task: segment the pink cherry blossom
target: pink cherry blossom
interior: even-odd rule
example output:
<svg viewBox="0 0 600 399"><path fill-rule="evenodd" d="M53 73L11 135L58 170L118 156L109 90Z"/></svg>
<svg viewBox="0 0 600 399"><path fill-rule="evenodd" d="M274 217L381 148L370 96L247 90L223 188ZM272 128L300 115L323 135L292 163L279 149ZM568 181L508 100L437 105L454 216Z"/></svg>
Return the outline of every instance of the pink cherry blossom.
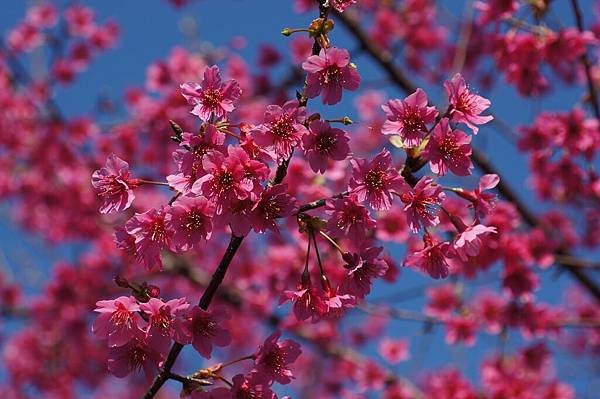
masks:
<svg viewBox="0 0 600 399"><path fill-rule="evenodd" d="M309 133L302 136L302 143L305 155L312 170L316 172L323 173L327 170L329 160L340 161L346 159L350 151L348 143L349 139L348 135L343 130L336 128L332 128L327 121L316 120L310 123L309 128Z"/></svg>
<svg viewBox="0 0 600 399"><path fill-rule="evenodd" d="M140 304L139 309L148 315L148 328L146 334L148 343L162 354L167 352L172 339L181 340L185 335L182 316L184 312L190 306L187 302L185 298L174 299L165 303L161 300L156 298L150 298L148 302Z"/></svg>
<svg viewBox="0 0 600 399"><path fill-rule="evenodd" d="M362 202L367 201L372 208L376 210L385 210L390 209L393 197L393 193L402 190L406 184L403 179L392 165L392 157L388 150L383 150L370 162L365 159L355 159L351 160L353 173L352 178L349 183L349 190L356 195L358 200Z"/></svg>
<svg viewBox="0 0 600 399"><path fill-rule="evenodd" d="M113 375L119 378L123 378L133 372L137 372L143 370L147 381L151 381L153 377L157 372L159 363L163 360L163 356L153 347L148 344L142 337L136 337L124 345L110 347L108 353L108 369Z"/></svg>
<svg viewBox="0 0 600 399"><path fill-rule="evenodd" d="M478 20L478 24L485 24L491 21L495 21L508 18L516 11L517 11L520 5L518 0L490 0L486 1L478 1L474 4L477 10L481 12L481 15Z"/></svg>
<svg viewBox="0 0 600 399"><path fill-rule="evenodd" d="M497 229L494 227L490 227L479 224L476 224L468 227L457 235L453 244L453 248L462 260L465 261L470 257L477 256L483 244L483 238L490 234L496 233Z"/></svg>
<svg viewBox="0 0 600 399"><path fill-rule="evenodd" d="M448 317L454 310L458 308L460 304L460 300L457 289L456 284L443 284L428 288L426 292L428 298L428 302L425 308L425 313L430 316L444 319Z"/></svg>
<svg viewBox="0 0 600 399"><path fill-rule="evenodd" d="M464 123L472 130L475 135L478 131L477 125L485 124L493 119L493 116L485 116L479 115L490 106L490 101L478 95L471 93L467 86L463 77L457 73L451 80L444 83L444 87L448 96L450 104L450 114L453 121L459 123Z"/></svg>
<svg viewBox="0 0 600 399"><path fill-rule="evenodd" d="M186 251L196 245L202 240L206 240L210 239L212 232L212 217L215 211L215 206L203 197L189 197L185 196L178 199L168 211L165 221L166 228L174 232L172 241L175 248L181 251Z"/></svg>
<svg viewBox="0 0 600 399"><path fill-rule="evenodd" d="M408 341L404 339L394 339L386 338L381 341L378 349L383 358L388 362L392 364L396 364L409 359Z"/></svg>
<svg viewBox="0 0 600 399"><path fill-rule="evenodd" d="M97 302L95 311L100 313L93 324L92 331L98 336L103 339L108 339L108 345L111 347L124 345L135 337L140 330L141 317L136 313L141 310L134 297L128 297L122 296L112 300L102 300Z"/></svg>
<svg viewBox="0 0 600 399"><path fill-rule="evenodd" d="M275 381L281 384L289 384L294 377L292 372L289 368L290 364L295 362L301 353L300 345L295 341L288 339L278 342L282 332L278 330L269 336L259 348L255 358L255 368L257 372L266 375L270 381Z"/></svg>
<svg viewBox="0 0 600 399"><path fill-rule="evenodd" d="M205 358L210 359L213 348L213 346L224 347L229 345L231 341L231 336L229 332L223 325L225 321L230 319L230 314L223 307L216 307L210 311L206 311L197 306L193 306L189 308L183 328L185 329L186 343L191 343L194 348Z"/></svg>
<svg viewBox="0 0 600 399"><path fill-rule="evenodd" d="M98 191L98 196L103 199L103 203L100 209L101 213L119 212L129 208L136 197L132 190L140 184L137 179L130 178L129 164L116 156L115 154L110 154L107 159L105 166L92 174L92 185Z"/></svg>
<svg viewBox="0 0 600 399"><path fill-rule="evenodd" d="M57 10L55 6L49 2L43 2L39 3L28 9L26 19L31 23L36 26L40 27L47 28L51 27L55 25L58 19L58 14Z"/></svg>
<svg viewBox="0 0 600 399"><path fill-rule="evenodd" d="M136 33L126 14L122 15L125 37L117 54L107 54L120 36L120 27L88 2L37 0L22 8L9 6L0 51L0 207L5 211L7 268L0 268L0 306L3 368L0 398L124 398L185 396L200 399L301 397L331 399L475 399L569 399L586 394L583 384L568 385L561 378L589 379L589 366L565 375L565 365L600 354L598 290L593 268L600 243L600 123L593 89L600 80L600 22L586 2L491 0L463 1L446 14L447 1L295 0L278 8L253 1L250 29L263 23L274 34L254 45L242 28L232 39L217 38L227 32L205 30L199 42L185 18L181 27L191 41L134 72L122 51L137 55L131 34L153 46L158 30L149 26ZM477 343L466 374L444 366L458 345ZM424 333L436 356L398 368ZM503 104L496 111L457 75L443 85L448 71L459 71ZM242 4L213 17L224 24L238 20ZM517 135L497 149L494 129L507 133L509 128ZM473 134L486 121L491 128L490 143ZM130 81L115 79L105 67L116 63ZM511 337L501 352L478 356L506 337ZM192 5L190 0L158 0L163 7ZM276 326L306 348L266 331ZM280 13L293 8L306 14L291 19ZM145 2L141 18L152 17L151 2ZM407 317L418 321L411 326L395 319ZM492 111L504 119L490 124ZM272 25L287 28L278 36Z"/></svg>
<svg viewBox="0 0 600 399"><path fill-rule="evenodd" d="M218 119L226 119L228 114L232 112L236 107L232 104L240 98L242 92L238 83L233 80L222 82L218 66L207 67L204 73L204 78L200 84L190 82L181 85L182 95L185 97L189 104L194 106L191 113L197 116L204 121L209 121L213 115Z"/></svg>
<svg viewBox="0 0 600 399"><path fill-rule="evenodd" d="M412 253L408 255L404 262L404 265L418 268L429 274L431 277L436 279L449 277L449 265L447 259L450 246L449 242L438 242L427 233L422 237L425 244L423 249Z"/></svg>
<svg viewBox="0 0 600 399"><path fill-rule="evenodd" d="M215 125L211 124L205 124L199 135L197 135L186 132L182 134L181 148L177 150L173 153L173 158L177 165L179 173L167 176L166 179L170 186L183 194L188 194L191 190L195 181L205 173L202 167L202 158L208 153L212 151L217 151L226 153L226 149L223 145L225 141L225 134L218 131Z"/></svg>
<svg viewBox="0 0 600 399"><path fill-rule="evenodd" d="M282 107L275 105L268 105L264 116L264 122L252 131L255 141L258 145L267 147L272 145L279 160L286 159L290 156L294 148L300 145L302 137L309 132L303 124L306 117L306 111L304 107L299 107L299 103L295 99L285 103Z"/></svg>
<svg viewBox="0 0 600 399"><path fill-rule="evenodd" d="M164 206L157 209L151 209L141 214L137 213L126 223L125 227L127 233L135 237L135 249L137 259L148 269L152 269L156 267L162 268L162 262L160 258L160 250L172 247L172 238L173 232L167 229L165 222L167 210Z"/></svg>
<svg viewBox="0 0 600 399"><path fill-rule="evenodd" d="M357 3L357 0L331 0L331 6L335 8L336 10L340 12L344 12L346 9L352 5Z"/></svg>
<svg viewBox="0 0 600 399"><path fill-rule="evenodd" d="M386 212L380 214L377 220L377 228L376 232L378 240L387 241L402 243L406 242L410 235L405 212L397 207L394 207Z"/></svg>
<svg viewBox="0 0 600 399"><path fill-rule="evenodd" d="M212 152L204 156L202 164L206 174L197 180L193 185L191 191L195 194L202 195L215 204L216 213L221 214L236 200L244 200L250 196L250 192L254 189L254 185L252 181L246 177L246 172L242 163L238 152L230 146L227 157L219 152Z"/></svg>
<svg viewBox="0 0 600 399"><path fill-rule="evenodd" d="M373 280L384 275L388 268L387 263L379 257L382 247L370 247L361 249L360 253L347 253L342 257L347 264L343 266L349 271L344 279L340 288L340 292L344 294L349 294L359 298L363 298L370 293Z"/></svg>
<svg viewBox="0 0 600 399"><path fill-rule="evenodd" d="M30 23L22 23L13 29L8 36L8 43L13 51L17 52L26 51L30 51L42 45L44 38L39 29L34 25Z"/></svg>
<svg viewBox="0 0 600 399"><path fill-rule="evenodd" d="M287 193L287 184L277 184L266 189L261 193L260 197L252 209L250 216L250 222L255 232L262 233L269 229L275 232L280 232L275 221L279 218L284 218L292 215L296 208L296 200Z"/></svg>
<svg viewBox="0 0 600 399"><path fill-rule="evenodd" d="M223 213L215 215L214 221L217 228L222 228L228 226L230 227L233 234L239 237L246 236L252 229L251 216L253 207L257 204L249 198L242 200L234 200L227 209L224 209Z"/></svg>
<svg viewBox="0 0 600 399"><path fill-rule="evenodd" d="M89 37L92 33L95 27L95 13L93 9L79 4L75 4L67 8L64 12L64 16L70 34L76 36Z"/></svg>
<svg viewBox="0 0 600 399"><path fill-rule="evenodd" d="M467 346L474 346L476 339L476 335L478 324L472 317L464 316L455 316L446 321L446 326L447 330L446 335L446 342L449 344L463 343Z"/></svg>
<svg viewBox="0 0 600 399"><path fill-rule="evenodd" d="M319 55L311 55L302 65L303 69L308 72L306 94L307 98L314 98L318 96L322 93L322 100L323 104L333 105L337 103L342 99L342 89L353 91L358 89L360 82L360 76L354 65L350 64L350 56L347 50L333 47L326 49L321 49Z"/></svg>
<svg viewBox="0 0 600 399"><path fill-rule="evenodd" d="M232 379L233 385L229 388L216 388L210 391L209 396L198 394L192 394L192 399L206 399L210 398L217 399L244 398L271 399L277 399L276 394L270 389L268 381L265 381L264 376L258 373L254 373L247 376L241 374L235 375Z"/></svg>
<svg viewBox="0 0 600 399"><path fill-rule="evenodd" d="M469 206L473 208L477 217L484 217L489 214L495 205L496 195L489 193L484 193L484 191L492 189L497 186L500 180L497 174L488 174L482 176L479 181L477 188L473 191L469 191L461 190L457 191L458 195L470 201Z"/></svg>
<svg viewBox="0 0 600 399"><path fill-rule="evenodd" d="M422 154L423 157L428 160L432 171L439 176L444 176L449 171L458 176L469 176L473 167L470 157L472 152L471 145L471 137L467 135L462 131L457 129L451 129L449 122L447 118L442 118L433 130L429 140Z"/></svg>
<svg viewBox="0 0 600 399"><path fill-rule="evenodd" d="M326 204L326 211L329 216L327 223L327 229L332 238L338 238L346 236L355 244L361 244L365 239L368 231L375 229L376 225L375 220L371 218L367 209L360 203L356 194L352 194L347 197L333 200L328 200Z"/></svg>
<svg viewBox="0 0 600 399"><path fill-rule="evenodd" d="M425 134L428 130L427 125L433 123L438 113L435 107L429 107L426 93L420 88L403 100L397 99L391 100L382 107L388 117L382 128L382 133L386 135L399 135L406 146L411 147L415 147L419 146Z"/></svg>
<svg viewBox="0 0 600 399"><path fill-rule="evenodd" d="M519 262L508 262L502 274L502 285L510 294L513 298L529 298L533 292L539 285L539 277L529 268Z"/></svg>
<svg viewBox="0 0 600 399"><path fill-rule="evenodd" d="M474 307L478 318L483 321L486 329L490 334L498 334L501 332L505 322L504 317L505 308L507 304L507 300L502 296L492 292L483 292L476 297Z"/></svg>
<svg viewBox="0 0 600 399"><path fill-rule="evenodd" d="M313 323L317 322L328 312L329 308L328 299L324 292L317 287L313 286L309 278L295 291L285 291L282 295L279 301L280 305L288 301L293 302L293 311L296 318L301 321L309 319Z"/></svg>
<svg viewBox="0 0 600 399"><path fill-rule="evenodd" d="M441 187L429 177L422 177L413 188L406 185L404 191L400 196L401 201L405 204L404 209L406 213L409 226L414 233L418 232L422 225L424 228L436 226L439 222L436 207L439 206L444 199L445 195Z"/></svg>

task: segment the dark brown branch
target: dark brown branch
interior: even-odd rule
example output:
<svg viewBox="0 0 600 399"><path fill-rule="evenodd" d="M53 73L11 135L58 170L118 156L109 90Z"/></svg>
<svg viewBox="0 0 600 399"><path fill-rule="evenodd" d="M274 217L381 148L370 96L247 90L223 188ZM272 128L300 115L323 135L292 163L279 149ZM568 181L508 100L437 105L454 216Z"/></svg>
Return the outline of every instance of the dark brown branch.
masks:
<svg viewBox="0 0 600 399"><path fill-rule="evenodd" d="M218 289L224 278L228 268L242 242L245 237L238 237L232 234L230 242L219 264L203 294L199 302L199 307L205 310L207 310ZM143 398L148 399L153 398L165 382L170 378L171 370L184 345L178 343L174 343L170 350L166 360L162 368Z"/></svg>
<svg viewBox="0 0 600 399"><path fill-rule="evenodd" d="M445 324L447 320L437 317L429 316L425 314L404 309L400 309L382 305L366 304L357 308L371 315L381 317L387 317L400 320L419 322L427 324ZM557 321L551 325L554 327L569 328L600 328L600 319L583 318L579 319L566 319Z"/></svg>
<svg viewBox="0 0 600 399"><path fill-rule="evenodd" d="M345 196L349 195L349 194L348 190L344 192L340 193L326 199L321 199L314 201L301 205L298 209L298 213L304 212L309 210L316 209L325 205L327 200L331 199L335 199L342 198Z"/></svg>
<svg viewBox="0 0 600 399"><path fill-rule="evenodd" d="M583 65L586 77L588 89L588 94L589 100L591 104L596 118L600 121L600 106L598 102L597 91L593 79L591 71L591 63L589 59L587 51L586 50L580 58L582 65ZM583 33L585 31L582 14L577 0L571 0L571 4L573 11L575 15L576 23L579 31Z"/></svg>

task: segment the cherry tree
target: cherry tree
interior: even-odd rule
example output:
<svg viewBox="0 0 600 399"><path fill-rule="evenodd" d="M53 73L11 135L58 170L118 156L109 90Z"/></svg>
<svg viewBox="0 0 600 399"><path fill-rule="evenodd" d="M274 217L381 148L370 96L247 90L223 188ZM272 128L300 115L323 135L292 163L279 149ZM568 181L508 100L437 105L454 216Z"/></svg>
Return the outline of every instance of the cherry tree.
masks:
<svg viewBox="0 0 600 399"><path fill-rule="evenodd" d="M561 366L577 361L577 374L595 377L587 359L597 363L600 352L600 262L600 178L596 172L600 147L599 63L600 23L590 1L467 0L459 3L428 0L296 0L287 2L281 28L255 49L255 62L241 56L242 38L227 46L177 47L147 68L145 85L127 90L120 100L99 96L95 112L76 116L63 111L60 99L94 63L118 45L123 21L99 18L91 5L43 1L33 3L2 39L0 51L0 196L14 223L51 244L82 247L76 257L53 263L47 280L32 290L5 272L0 280L0 302L4 324L1 397L286 398L558 398L593 397L598 388L572 382ZM461 363L440 352L432 364L423 361L428 346L464 351ZM486 140L497 134L505 138L514 154L503 158ZM169 5L185 15L194 0L168 0ZM519 121L520 104L536 105L528 122ZM558 101L559 109L542 100L560 98L568 91L575 101ZM467 358L477 361L475 373L466 371ZM416 305L403 309L402 298L419 300ZM517 159L525 160L519 173L514 172Z"/></svg>

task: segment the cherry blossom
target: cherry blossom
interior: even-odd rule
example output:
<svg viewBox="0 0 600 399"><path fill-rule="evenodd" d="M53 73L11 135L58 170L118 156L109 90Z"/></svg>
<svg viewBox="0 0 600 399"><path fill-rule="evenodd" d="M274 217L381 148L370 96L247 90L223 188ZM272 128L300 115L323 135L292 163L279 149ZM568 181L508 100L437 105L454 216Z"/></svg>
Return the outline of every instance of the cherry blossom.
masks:
<svg viewBox="0 0 600 399"><path fill-rule="evenodd" d="M103 300L97 302L95 311L100 313L93 325L92 330L95 334L104 339L108 339L108 345L111 347L124 345L136 336L140 329L139 325L141 318L135 313L141 309L133 297L120 296L114 300Z"/></svg>
<svg viewBox="0 0 600 399"><path fill-rule="evenodd" d="M367 201L372 208L376 210L386 210L391 208L394 193L403 189L406 184L403 179L396 170L392 168L392 158L390 152L386 150L382 150L371 162L364 159L354 159L351 161L353 174L349 184L349 190L356 195L358 200L362 202Z"/></svg>
<svg viewBox="0 0 600 399"><path fill-rule="evenodd" d="M216 308L211 311L206 311L196 306L189 308L187 315L185 317L185 322L182 326L187 343L191 342L193 348L205 358L210 359L212 351L214 346L224 347L229 345L231 341L231 336L227 329L224 328L222 324L230 318L230 314L223 308Z"/></svg>
<svg viewBox="0 0 600 399"><path fill-rule="evenodd" d="M250 197L250 192L254 189L254 185L252 181L246 177L246 172L240 158L241 153L231 147L229 147L227 156L219 152L212 152L203 157L202 165L206 173L193 184L191 191L195 194L203 195L215 205L216 214L222 214L235 200L243 200Z"/></svg>
<svg viewBox="0 0 600 399"><path fill-rule="evenodd" d="M433 123L438 113L435 107L428 106L428 100L425 92L420 88L403 100L398 99L387 101L389 102L382 107L388 117L382 128L382 133L386 135L399 135L405 145L412 147L419 146L424 136L428 131L427 125Z"/></svg>
<svg viewBox="0 0 600 399"><path fill-rule="evenodd" d="M448 277L449 273L448 255L450 244L447 242L437 242L427 233L422 237L425 244L424 249L411 253L405 260L403 265L419 268L426 272L432 277L436 279Z"/></svg>
<svg viewBox="0 0 600 399"><path fill-rule="evenodd" d="M448 96L451 108L450 109L451 119L458 123L465 123L475 135L478 131L477 125L485 124L493 119L493 116L485 116L479 115L490 106L490 101L478 95L471 93L466 84L465 79L459 74L455 74L451 80L444 83L444 87Z"/></svg>
<svg viewBox="0 0 600 399"><path fill-rule="evenodd" d="M369 247L361 250L360 253L347 253L343 257L346 264L344 267L348 269L348 273L342 283L341 292L360 298L364 298L371 290L372 280L378 277L382 277L387 270L388 266L386 262L378 257L383 247Z"/></svg>
<svg viewBox="0 0 600 399"><path fill-rule="evenodd" d="M309 126L309 133L302 137L302 143L305 155L307 157L309 164L313 171L321 173L325 173L327 169L329 160L341 161L347 158L350 151L348 144L349 138L343 130L336 128L332 128L328 122L322 121L312 121Z"/></svg>
<svg viewBox="0 0 600 399"><path fill-rule="evenodd" d="M128 221L125 226L126 232L135 238L135 250L137 259L148 269L152 269L155 267L162 267L162 262L160 258L160 250L172 247L172 239L173 233L166 226L165 219L167 212L165 206L158 209L151 209L141 214L137 214Z"/></svg>
<svg viewBox="0 0 600 399"><path fill-rule="evenodd" d="M327 224L327 228L331 236L335 238L346 236L355 243L362 243L365 239L368 231L373 230L376 226L375 220L371 218L368 211L364 206L360 204L356 195L352 194L349 197L327 201L327 205L326 212L330 215Z"/></svg>
<svg viewBox="0 0 600 399"><path fill-rule="evenodd" d="M473 167L470 157L472 150L470 144L472 138L460 130L456 129L451 129L447 118L442 118L433 130L429 140L422 154L424 158L428 160L432 171L442 177L450 171L456 175L461 176L469 176Z"/></svg>
<svg viewBox="0 0 600 399"><path fill-rule="evenodd" d="M435 226L439 223L436 207L439 206L444 199L445 195L441 187L437 184L429 177L422 177L413 188L405 186L404 190L400 195L401 201L405 204L404 209L406 213L409 226L414 233L418 232L421 225L425 228Z"/></svg>
<svg viewBox="0 0 600 399"><path fill-rule="evenodd" d="M115 154L110 154L104 167L96 171L92 175L92 184L97 191L99 196L103 198L103 204L99 211L103 213L120 212L130 207L135 197L133 191L140 183L138 179L130 178L129 164L116 156Z"/></svg>
<svg viewBox="0 0 600 399"><path fill-rule="evenodd" d="M306 96L309 98L314 98L322 94L322 100L323 104L333 105L341 101L343 89L353 91L358 89L360 82L360 76L354 65L350 63L350 57L347 50L333 47L328 49L322 49L318 55L312 55L302 64L302 68L308 73L307 81Z"/></svg>
<svg viewBox="0 0 600 399"><path fill-rule="evenodd" d="M292 340L288 339L278 342L281 335L281 331L276 331L268 337L260 347L256 354L255 367L258 372L266 375L270 380L274 380L281 384L289 384L294 377L289 365L295 362L301 353L300 345Z"/></svg>
<svg viewBox="0 0 600 399"><path fill-rule="evenodd" d="M168 213L165 219L165 225L168 230L173 231L173 246L179 250L185 251L197 244L202 240L206 240L210 239L212 232L212 217L215 211L215 206L205 198L200 196L198 197L183 197L174 202L173 206L169 208Z"/></svg>
<svg viewBox="0 0 600 399"><path fill-rule="evenodd" d="M285 103L282 107L275 105L269 105L265 112L264 123L258 126L253 132L254 138L257 144L261 146L273 146L278 159L287 159L291 154L293 149L299 145L303 136L308 133L306 127L302 124L307 116L304 107L299 107L298 101L292 100Z"/></svg>
<svg viewBox="0 0 600 399"><path fill-rule="evenodd" d="M473 3L473 15L464 12L463 4L447 9L435 1L299 0L274 8L257 2L245 17L265 28L259 44L242 27L232 36L228 26L202 32L201 39L185 17L181 26L186 40L139 69L123 64L122 51L135 53L127 13L106 19L104 7L43 0L6 12L0 60L0 196L8 225L5 267L0 274L0 307L3 326L3 378L0 397L169 397L173 392L192 398L275 398L282 395L328 398L573 398L583 394L562 366L600 354L598 288L593 275L594 256L600 242L600 179L597 169L600 135L597 94L600 22L576 0L563 5L547 1L481 0ZM428 335L432 347L464 345L487 355L472 364L482 372L461 374L442 349L424 360L408 324ZM161 5L186 14L188 0L166 0ZM105 61L117 61L128 80L114 78ZM240 3L224 16L206 16L234 22L245 5ZM143 39L154 44L157 31L140 25ZM400 361L408 370L418 363L419 375L396 372ZM577 378L589 379L589 367L577 367ZM475 133L494 118L484 139ZM180 18L161 18L166 29ZM152 4L145 4L144 17L152 17ZM305 14L287 19L285 9ZM496 146L498 132L508 139Z"/></svg>
<svg viewBox="0 0 600 399"><path fill-rule="evenodd" d="M219 119L224 119L236 108L233 104L240 97L242 92L238 83L233 80L222 82L219 69L216 65L206 68L201 84L189 82L181 85L182 94L190 104L195 106L191 113L197 116L204 121L209 121L213 115Z"/></svg>

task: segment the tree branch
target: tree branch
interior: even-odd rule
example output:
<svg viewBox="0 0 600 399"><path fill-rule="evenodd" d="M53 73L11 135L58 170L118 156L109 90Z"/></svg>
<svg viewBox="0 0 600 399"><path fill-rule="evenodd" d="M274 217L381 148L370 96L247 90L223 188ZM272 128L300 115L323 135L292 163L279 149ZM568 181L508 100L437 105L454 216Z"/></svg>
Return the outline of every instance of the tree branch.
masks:
<svg viewBox="0 0 600 399"><path fill-rule="evenodd" d="M583 65L587 81L588 91L589 100L592 106L596 119L600 120L600 106L598 102L597 92L595 85L593 81L591 70L591 63L589 59L587 51L586 50L580 58L581 62ZM585 31L582 14L577 0L571 0L571 4L575 17L578 30L582 33Z"/></svg>

